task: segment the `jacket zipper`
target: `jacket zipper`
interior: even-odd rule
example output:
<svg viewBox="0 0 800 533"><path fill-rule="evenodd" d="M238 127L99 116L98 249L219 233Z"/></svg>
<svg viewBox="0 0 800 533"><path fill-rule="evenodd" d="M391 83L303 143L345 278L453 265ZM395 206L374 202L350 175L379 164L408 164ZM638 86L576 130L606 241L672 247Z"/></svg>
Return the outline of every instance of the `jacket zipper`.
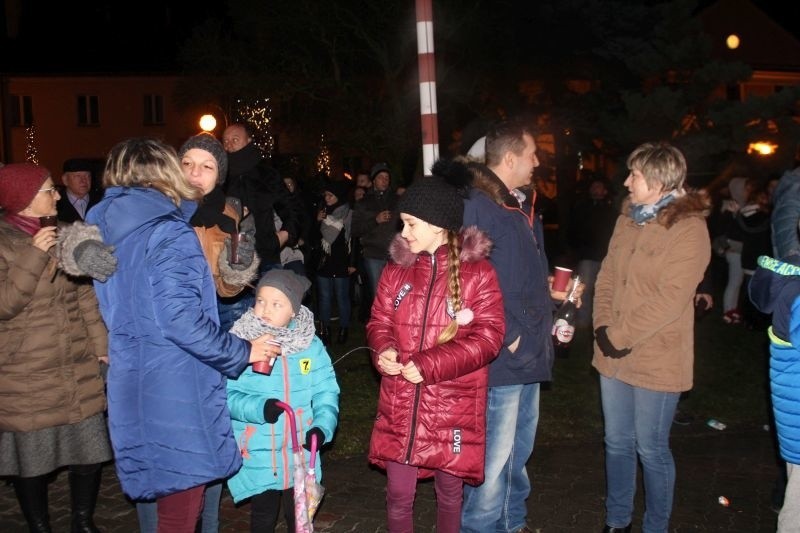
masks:
<svg viewBox="0 0 800 533"><path fill-rule="evenodd" d="M415 384L415 391L409 440L404 463L409 464L415 437L418 410L421 393L421 388L420 384ZM434 254L431 254L431 259L432 273L425 304L422 326L420 336L419 352L423 349L428 310L433 287L436 275L436 258Z"/></svg>

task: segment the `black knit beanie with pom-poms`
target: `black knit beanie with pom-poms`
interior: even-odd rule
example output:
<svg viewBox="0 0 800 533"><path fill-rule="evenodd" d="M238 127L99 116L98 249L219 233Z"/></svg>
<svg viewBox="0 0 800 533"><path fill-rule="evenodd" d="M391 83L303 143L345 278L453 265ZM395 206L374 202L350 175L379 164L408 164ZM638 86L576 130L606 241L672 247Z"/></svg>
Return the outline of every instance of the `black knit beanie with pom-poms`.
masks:
<svg viewBox="0 0 800 533"><path fill-rule="evenodd" d="M431 175L416 179L399 199L397 208L399 212L414 216L435 226L454 231L458 231L463 223L464 201L466 197L466 189L471 180L471 173L462 163L446 160L439 160L432 166Z"/></svg>

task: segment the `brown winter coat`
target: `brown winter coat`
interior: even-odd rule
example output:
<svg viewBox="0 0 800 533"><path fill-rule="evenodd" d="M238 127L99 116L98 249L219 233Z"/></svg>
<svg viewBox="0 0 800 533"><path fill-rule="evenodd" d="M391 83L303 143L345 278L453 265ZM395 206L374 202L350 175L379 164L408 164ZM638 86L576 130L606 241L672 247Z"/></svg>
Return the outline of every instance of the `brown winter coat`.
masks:
<svg viewBox="0 0 800 533"><path fill-rule="evenodd" d="M631 353L619 360L604 356L595 343L593 365L601 375L615 378L630 385L660 392L678 392L691 389L693 382L693 344L694 316L693 297L710 259L710 242L704 217L707 211L707 199L695 193L688 193L662 209L656 218L640 226L629 217L627 203L617 221L607 255L602 264L596 283L594 302L594 327L608 326L607 335L616 349L632 349Z"/></svg>
<svg viewBox="0 0 800 533"><path fill-rule="evenodd" d="M97 357L108 355L106 330L99 313L92 285L75 283L62 272L55 270L54 260L47 254L31 245L32 237L0 219L0 340L0 431L26 432L61 425L77 423L105 410L105 396Z"/></svg>

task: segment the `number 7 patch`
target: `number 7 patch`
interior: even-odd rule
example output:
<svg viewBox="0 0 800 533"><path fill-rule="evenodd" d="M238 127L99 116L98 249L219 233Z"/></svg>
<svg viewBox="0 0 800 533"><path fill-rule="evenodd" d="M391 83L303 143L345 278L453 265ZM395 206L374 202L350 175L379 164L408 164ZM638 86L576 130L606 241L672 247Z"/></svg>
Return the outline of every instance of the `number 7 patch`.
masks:
<svg viewBox="0 0 800 533"><path fill-rule="evenodd" d="M311 369L311 359L309 358L304 358L299 361L300 369L301 374L305 375L309 373Z"/></svg>

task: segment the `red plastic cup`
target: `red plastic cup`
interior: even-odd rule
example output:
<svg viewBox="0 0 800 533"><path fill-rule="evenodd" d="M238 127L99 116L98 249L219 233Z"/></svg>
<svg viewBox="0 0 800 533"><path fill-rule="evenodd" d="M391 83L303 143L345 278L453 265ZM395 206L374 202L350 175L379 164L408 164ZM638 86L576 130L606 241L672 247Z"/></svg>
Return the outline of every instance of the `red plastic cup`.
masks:
<svg viewBox="0 0 800 533"><path fill-rule="evenodd" d="M562 292L566 291L568 284L572 274L572 270L565 268L556 266L554 270L554 277L552 285L552 291Z"/></svg>
<svg viewBox="0 0 800 533"><path fill-rule="evenodd" d="M253 363L253 370L254 372L266 375L270 375L273 369L275 362L277 358L273 357L265 361ZM266 341L270 344L281 347L279 342L273 341Z"/></svg>
<svg viewBox="0 0 800 533"><path fill-rule="evenodd" d="M266 361L257 362L253 364L253 370L254 372L266 375L270 375L274 366L274 361L275 363L276 358L271 358Z"/></svg>

